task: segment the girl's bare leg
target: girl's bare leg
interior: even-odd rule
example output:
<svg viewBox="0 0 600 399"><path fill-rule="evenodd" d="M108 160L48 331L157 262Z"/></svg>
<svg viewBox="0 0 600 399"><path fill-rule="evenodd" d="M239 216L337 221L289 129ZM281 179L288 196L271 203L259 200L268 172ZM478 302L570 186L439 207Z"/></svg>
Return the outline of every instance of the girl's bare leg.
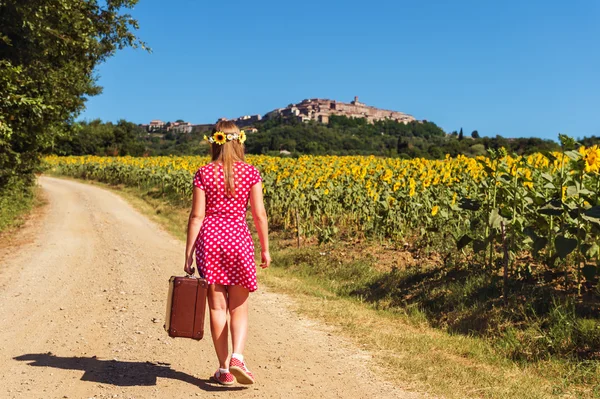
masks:
<svg viewBox="0 0 600 399"><path fill-rule="evenodd" d="M208 295L208 302L210 310L210 325L213 342L219 362L219 367L224 369L228 368L227 360L229 355L228 350L228 337L227 314L227 291L226 286L215 284L209 286Z"/></svg>
<svg viewBox="0 0 600 399"><path fill-rule="evenodd" d="M248 324L248 302L249 290L241 286L228 286L228 294L231 329L233 349L233 353L243 354L247 338Z"/></svg>

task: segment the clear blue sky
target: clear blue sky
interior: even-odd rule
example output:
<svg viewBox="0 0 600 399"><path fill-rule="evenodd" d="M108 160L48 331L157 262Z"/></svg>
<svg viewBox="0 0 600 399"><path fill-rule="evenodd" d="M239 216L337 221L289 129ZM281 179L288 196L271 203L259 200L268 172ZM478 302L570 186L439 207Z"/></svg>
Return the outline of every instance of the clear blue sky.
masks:
<svg viewBox="0 0 600 399"><path fill-rule="evenodd" d="M432 120L448 132L462 128L469 134L474 128L484 135L500 134L506 137L533 136L556 139L558 131L577 137L600 133L600 0L502 0L420 0L356 1L350 0L254 1L141 0L131 14L140 21L139 36L153 48L153 54L129 49L117 54L98 69L99 82L104 88L103 94L90 100L82 118L112 120L123 118L139 123L147 123L152 119L172 120L181 119L195 123L211 123L220 117L234 118L246 114L263 114L273 109L308 98L327 98L349 102L356 95L366 104L409 113L420 119Z"/></svg>

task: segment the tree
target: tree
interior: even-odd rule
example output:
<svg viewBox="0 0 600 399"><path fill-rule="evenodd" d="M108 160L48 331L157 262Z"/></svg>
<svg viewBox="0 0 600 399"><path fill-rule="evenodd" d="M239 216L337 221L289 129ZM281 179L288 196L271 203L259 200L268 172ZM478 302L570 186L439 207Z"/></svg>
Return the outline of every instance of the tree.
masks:
<svg viewBox="0 0 600 399"><path fill-rule="evenodd" d="M477 130L475 130L471 133L471 137L474 139L479 139L480 137L480 136Z"/></svg>
<svg viewBox="0 0 600 399"><path fill-rule="evenodd" d="M399 154L409 147L409 142L405 139L407 138L399 137L397 143L397 153Z"/></svg>
<svg viewBox="0 0 600 399"><path fill-rule="evenodd" d="M472 155L477 156L485 156L486 154L485 146L482 144L475 144L470 147L470 151Z"/></svg>
<svg viewBox="0 0 600 399"><path fill-rule="evenodd" d="M443 152L440 148L435 146L431 146L430 148L429 146L428 152L431 158L434 159L441 159L444 157L444 153Z"/></svg>
<svg viewBox="0 0 600 399"><path fill-rule="evenodd" d="M458 135L458 140L463 140L464 136L462 126Z"/></svg>
<svg viewBox="0 0 600 399"><path fill-rule="evenodd" d="M86 97L100 94L101 88L96 83L94 72L96 66L124 47L146 47L131 31L138 28L138 23L122 10L134 7L138 0L52 0L0 0L0 99L0 194L15 181L33 182L33 173L39 165L40 155L53 149L58 139L74 132L73 120L84 108Z"/></svg>

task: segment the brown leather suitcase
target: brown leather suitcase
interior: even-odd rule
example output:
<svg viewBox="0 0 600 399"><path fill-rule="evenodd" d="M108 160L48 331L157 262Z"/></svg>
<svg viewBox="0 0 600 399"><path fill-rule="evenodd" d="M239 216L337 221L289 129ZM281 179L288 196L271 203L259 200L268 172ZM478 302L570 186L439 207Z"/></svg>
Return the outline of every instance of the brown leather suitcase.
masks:
<svg viewBox="0 0 600 399"><path fill-rule="evenodd" d="M169 281L169 291L167 300L166 315L164 328L171 337L182 337L200 340L203 338L208 285L205 279L195 277L191 276L183 277L172 276Z"/></svg>

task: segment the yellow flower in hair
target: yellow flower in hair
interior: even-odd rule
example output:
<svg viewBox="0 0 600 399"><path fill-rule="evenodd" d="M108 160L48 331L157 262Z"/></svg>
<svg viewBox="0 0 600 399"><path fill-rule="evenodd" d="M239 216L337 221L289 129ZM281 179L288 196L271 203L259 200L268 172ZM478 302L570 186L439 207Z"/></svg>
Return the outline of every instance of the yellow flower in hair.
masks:
<svg viewBox="0 0 600 399"><path fill-rule="evenodd" d="M242 130L241 129L239 136L239 142L243 144L246 140L246 133Z"/></svg>
<svg viewBox="0 0 600 399"><path fill-rule="evenodd" d="M215 143L219 145L221 145L225 144L227 140L226 136L223 132L219 131L218 131L214 133L213 138Z"/></svg>

